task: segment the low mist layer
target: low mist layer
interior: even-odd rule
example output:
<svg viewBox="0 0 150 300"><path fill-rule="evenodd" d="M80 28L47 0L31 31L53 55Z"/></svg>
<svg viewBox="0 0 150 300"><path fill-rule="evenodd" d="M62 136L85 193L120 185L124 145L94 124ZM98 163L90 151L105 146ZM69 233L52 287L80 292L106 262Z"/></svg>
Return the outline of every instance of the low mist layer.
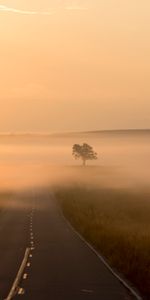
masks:
<svg viewBox="0 0 150 300"><path fill-rule="evenodd" d="M47 135L18 135L0 136L0 164L1 168L0 177L0 189L20 189L55 185L62 184L70 184L75 182L88 183L89 186L94 185L116 187L134 186L141 187L148 187L150 183L150 131L125 131L115 132L110 132L77 133L71 134ZM90 143L98 154L98 160L93 162L88 162L88 167L84 168L80 167L81 161L75 161L72 155L72 147L74 143L84 143L82 142Z"/></svg>

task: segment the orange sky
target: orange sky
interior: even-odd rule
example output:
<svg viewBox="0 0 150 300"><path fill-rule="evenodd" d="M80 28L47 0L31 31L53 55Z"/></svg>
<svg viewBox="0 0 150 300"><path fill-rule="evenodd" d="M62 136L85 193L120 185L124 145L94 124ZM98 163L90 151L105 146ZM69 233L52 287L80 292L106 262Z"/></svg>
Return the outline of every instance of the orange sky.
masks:
<svg viewBox="0 0 150 300"><path fill-rule="evenodd" d="M55 0L51 1L31 0L2 0L0 4L0 107L1 114L0 123L0 131L39 131L84 130L122 128L150 128L150 86L149 82L150 74L150 22L149 18L150 4L149 0L128 0L124 1L116 0L89 0L71 1Z"/></svg>

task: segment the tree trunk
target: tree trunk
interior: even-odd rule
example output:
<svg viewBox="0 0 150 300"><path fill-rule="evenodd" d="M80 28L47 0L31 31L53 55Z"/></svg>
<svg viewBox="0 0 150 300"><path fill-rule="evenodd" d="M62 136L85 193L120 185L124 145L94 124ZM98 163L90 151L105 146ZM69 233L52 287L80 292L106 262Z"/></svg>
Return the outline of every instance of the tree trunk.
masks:
<svg viewBox="0 0 150 300"><path fill-rule="evenodd" d="M83 167L87 166L86 165L86 161L87 160L83 159Z"/></svg>

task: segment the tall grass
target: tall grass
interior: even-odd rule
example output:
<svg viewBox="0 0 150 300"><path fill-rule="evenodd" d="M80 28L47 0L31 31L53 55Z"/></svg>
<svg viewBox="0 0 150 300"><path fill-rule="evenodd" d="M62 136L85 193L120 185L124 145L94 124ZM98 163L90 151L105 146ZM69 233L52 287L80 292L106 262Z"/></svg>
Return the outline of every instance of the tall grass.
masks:
<svg viewBox="0 0 150 300"><path fill-rule="evenodd" d="M122 189L89 189L75 186L77 187L63 188L57 190L56 195L60 202L64 214L70 221L75 228L102 253L108 261L110 265L120 272L143 293L146 299L150 299L150 196L149 192L144 191L138 192Z"/></svg>

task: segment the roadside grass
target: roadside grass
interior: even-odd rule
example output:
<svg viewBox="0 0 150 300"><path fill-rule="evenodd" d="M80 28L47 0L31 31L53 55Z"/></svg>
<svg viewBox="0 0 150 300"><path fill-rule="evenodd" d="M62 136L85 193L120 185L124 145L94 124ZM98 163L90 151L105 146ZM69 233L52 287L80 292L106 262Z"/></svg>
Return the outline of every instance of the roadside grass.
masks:
<svg viewBox="0 0 150 300"><path fill-rule="evenodd" d="M138 191L129 189L125 189L93 188L88 189L84 186L69 187L61 188L60 187L56 189L56 196L62 208L64 214L75 228L106 258L111 266L121 273L133 284L134 284L145 297L145 299L150 299L150 195L149 191L144 190Z"/></svg>

